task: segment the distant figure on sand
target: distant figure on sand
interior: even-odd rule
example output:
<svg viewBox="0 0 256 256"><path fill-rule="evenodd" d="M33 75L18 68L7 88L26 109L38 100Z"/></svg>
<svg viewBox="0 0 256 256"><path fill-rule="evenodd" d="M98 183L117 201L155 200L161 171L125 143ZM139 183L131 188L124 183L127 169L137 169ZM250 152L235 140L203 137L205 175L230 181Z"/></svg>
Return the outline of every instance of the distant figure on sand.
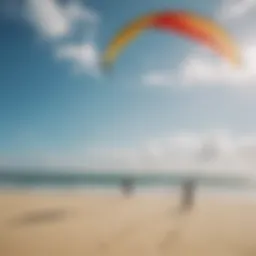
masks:
<svg viewBox="0 0 256 256"><path fill-rule="evenodd" d="M194 205L195 195L196 185L194 180L192 179L188 179L182 184L181 199L180 212L186 212L190 211L193 207Z"/></svg>
<svg viewBox="0 0 256 256"><path fill-rule="evenodd" d="M122 182L122 190L124 195L128 197L129 196L130 196L133 190L133 182L131 178L124 178Z"/></svg>

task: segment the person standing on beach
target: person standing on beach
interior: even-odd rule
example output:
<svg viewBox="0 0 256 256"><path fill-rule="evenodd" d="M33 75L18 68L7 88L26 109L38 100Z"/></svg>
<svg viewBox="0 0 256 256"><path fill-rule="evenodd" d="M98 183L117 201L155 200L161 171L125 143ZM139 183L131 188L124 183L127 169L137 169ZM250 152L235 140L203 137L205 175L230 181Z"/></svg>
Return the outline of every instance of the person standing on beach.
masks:
<svg viewBox="0 0 256 256"><path fill-rule="evenodd" d="M195 199L195 195L196 185L194 180L192 179L188 179L182 184L181 193L181 197L180 212L182 212L182 213L190 211L193 208Z"/></svg>
<svg viewBox="0 0 256 256"><path fill-rule="evenodd" d="M131 195L133 188L133 182L131 178L124 178L122 182L122 190L124 195L127 196L127 197Z"/></svg>

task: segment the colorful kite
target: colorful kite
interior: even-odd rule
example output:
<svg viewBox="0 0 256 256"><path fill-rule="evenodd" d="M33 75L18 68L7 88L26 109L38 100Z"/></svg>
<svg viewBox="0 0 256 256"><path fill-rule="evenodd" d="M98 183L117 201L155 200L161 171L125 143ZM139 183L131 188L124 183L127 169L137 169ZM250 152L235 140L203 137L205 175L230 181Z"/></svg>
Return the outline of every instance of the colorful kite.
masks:
<svg viewBox="0 0 256 256"><path fill-rule="evenodd" d="M232 64L238 66L241 61L238 47L230 36L220 25L209 19L193 13L184 11L165 11L163 12L156 12L138 18L126 26L115 36L106 49L103 55L103 59L102 60L104 68L110 68L123 48L130 42L147 29L155 29L178 34L199 42L216 52Z"/></svg>

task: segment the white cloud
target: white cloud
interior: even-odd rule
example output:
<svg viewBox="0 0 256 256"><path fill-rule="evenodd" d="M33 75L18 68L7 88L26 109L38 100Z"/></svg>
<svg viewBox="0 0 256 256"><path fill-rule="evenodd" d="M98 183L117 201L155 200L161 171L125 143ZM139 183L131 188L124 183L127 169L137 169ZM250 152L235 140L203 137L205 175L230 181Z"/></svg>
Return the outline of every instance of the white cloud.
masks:
<svg viewBox="0 0 256 256"><path fill-rule="evenodd" d="M27 8L26 12L27 16L30 21L39 31L44 36L48 38L65 36L69 33L70 29L70 22L69 17L65 15L64 9L53 0L27 0Z"/></svg>
<svg viewBox="0 0 256 256"><path fill-rule="evenodd" d="M243 66L240 68L234 68L223 62L213 60L207 57L203 54L192 54L186 58L176 70L164 71L152 71L142 77L144 84L151 86L170 86L178 84L176 83L186 86L239 86L243 87L248 86L255 86L256 78L256 72L255 68L256 64L256 45L246 45L243 50Z"/></svg>
<svg viewBox="0 0 256 256"><path fill-rule="evenodd" d="M250 12L254 11L254 10L256 6L256 1L254 0L225 0L227 1L223 1L223 3L221 9L219 13L222 18L227 19L237 18L242 16Z"/></svg>
<svg viewBox="0 0 256 256"><path fill-rule="evenodd" d="M86 157L87 166L94 168L116 170L129 169L137 171L166 171L195 172L199 171L211 174L226 174L228 173L245 175L256 175L254 168L256 163L256 135L246 136L236 136L224 131L202 134L188 133L175 134L165 138L155 139L146 143L140 147L131 149L118 148L101 150L97 149L87 152Z"/></svg>
<svg viewBox="0 0 256 256"><path fill-rule="evenodd" d="M85 44L75 45L69 44L71 45L65 45L61 47L58 48L56 53L57 57L61 60L65 60L69 61L75 65L76 69L77 70L81 71L86 70L96 74L98 73L98 53L94 45L90 44Z"/></svg>
<svg viewBox="0 0 256 256"><path fill-rule="evenodd" d="M67 5L60 4L60 2L56 0L26 0L26 6L25 13L26 17L38 30L43 36L50 39L64 37L69 36L77 22L98 22L98 16L93 12L87 8L76 1L71 2L66 4Z"/></svg>
<svg viewBox="0 0 256 256"><path fill-rule="evenodd" d="M256 1L244 1L242 0L234 6L234 1L224 1L221 12L217 12L216 17L229 26L240 47L242 56L242 66L237 68L232 67L231 65L220 58L213 58L213 54L209 51L203 48L195 50L189 53L187 57L178 65L176 69L171 70L155 70L143 75L142 80L143 84L151 86L171 86L175 85L192 86L239 86L243 87L250 86L255 86L256 78L256 72L255 68L256 64L256 46L255 28L250 24L255 24L256 20L255 12L250 14L249 13L254 5L256 8ZM241 13L236 13L232 10L236 10L237 5L242 6ZM239 17L239 24L234 23ZM229 19L229 14L232 14Z"/></svg>
<svg viewBox="0 0 256 256"><path fill-rule="evenodd" d="M97 33L99 22L99 16L92 10L87 7L79 1L67 1L67 4L57 0L25 0L24 13L25 18L36 30L40 35L52 45L55 50L55 56L60 60L69 60L72 65L77 70L91 74L94 74L97 70L98 59L97 48L95 45L95 34Z"/></svg>
<svg viewBox="0 0 256 256"><path fill-rule="evenodd" d="M147 141L136 147L126 148L114 148L92 148L76 152L68 152L64 154L53 152L39 152L17 157L9 156L2 156L0 159L1 166L10 166L27 167L27 166L76 168L84 168L90 170L95 169L117 171L128 170L136 172L153 172L157 171L176 172L200 172L206 174L217 175L234 174L247 176L256 175L255 171L256 157L256 134L246 135L236 135L229 132L220 130L206 133L199 133L185 132L171 135L167 137L157 138Z"/></svg>

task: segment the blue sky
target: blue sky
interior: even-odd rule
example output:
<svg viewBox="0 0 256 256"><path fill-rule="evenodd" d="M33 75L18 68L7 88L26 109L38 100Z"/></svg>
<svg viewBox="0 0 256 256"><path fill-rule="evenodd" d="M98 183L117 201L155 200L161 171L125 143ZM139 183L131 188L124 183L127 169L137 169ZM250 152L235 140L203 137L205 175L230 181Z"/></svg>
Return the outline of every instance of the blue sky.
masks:
<svg viewBox="0 0 256 256"><path fill-rule="evenodd" d="M250 21L254 19L254 1L172 0L133 0L122 2L116 0L106 1L99 0L77 1L35 0L5 0L0 5L0 54L1 58L0 83L0 121L0 150L2 165L33 165L96 166L100 162L100 168L125 167L142 168L146 159L140 156L147 153L151 159L152 141L157 141L158 148L181 146L188 149L192 138L197 138L195 145L202 143L205 138L214 133L214 140L223 145L222 141L229 141L233 151L240 149L248 135L254 136L256 125L254 110L256 106L254 84L256 74L253 68L256 52L253 44L256 40L256 36ZM209 51L192 42L179 37L150 31L142 35L127 47L115 64L111 77L100 74L97 63L101 52L120 27L139 15L154 10L168 9L189 9L214 18L227 27L242 46L245 64L241 70L234 71ZM195 146L190 155L191 160L199 146ZM178 143L170 143L170 139L182 138ZM164 168L175 168L181 165L171 166L169 162ZM151 165L158 169L158 163L164 160ZM222 161L218 166L225 166Z"/></svg>

